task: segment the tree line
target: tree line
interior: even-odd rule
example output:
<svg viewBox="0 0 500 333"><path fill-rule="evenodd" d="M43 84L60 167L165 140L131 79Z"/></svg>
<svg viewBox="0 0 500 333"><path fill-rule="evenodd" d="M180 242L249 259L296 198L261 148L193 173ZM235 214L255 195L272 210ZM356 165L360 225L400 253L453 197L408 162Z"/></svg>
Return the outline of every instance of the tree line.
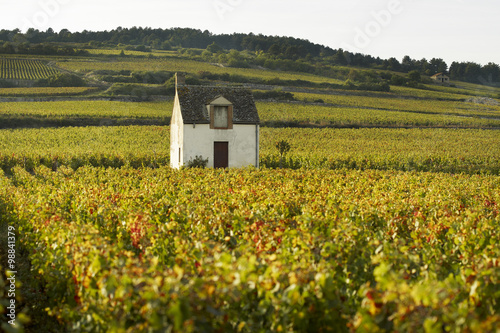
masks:
<svg viewBox="0 0 500 333"><path fill-rule="evenodd" d="M81 49L76 49L72 47L51 45L52 44L32 44L25 42L21 43L5 42L0 44L0 54L12 54L35 55L49 55L68 56L87 55L90 53L88 51Z"/></svg>
<svg viewBox="0 0 500 333"><path fill-rule="evenodd" d="M71 32L66 29L56 32L50 28L45 31L31 28L24 34L19 29L11 30L0 30L0 53L39 52L36 54L84 54L84 51L75 50L71 48L57 48L46 43L72 43L87 44L91 46L98 46L102 44L113 45L137 45L144 49L148 48L168 50L175 48L189 48L205 49L215 54L223 50L250 51L267 59L270 66L276 66L276 62L282 65L288 63L288 67L297 67L303 71L312 71L312 64L316 67L324 65L338 65L390 70L406 73L417 71L424 75L431 75L442 72L449 74L452 79L484 84L500 82L500 66L494 63L483 66L473 62L453 62L449 67L443 59L437 58L416 60L407 55L400 61L395 58L383 59L360 53L354 53L341 49L335 49L322 45L313 43L308 40L290 37L257 35L252 33L214 34L206 30L183 28L157 29L136 27L128 28L119 27L109 31L93 31ZM238 59L234 53L232 57L235 66L245 66L245 59Z"/></svg>

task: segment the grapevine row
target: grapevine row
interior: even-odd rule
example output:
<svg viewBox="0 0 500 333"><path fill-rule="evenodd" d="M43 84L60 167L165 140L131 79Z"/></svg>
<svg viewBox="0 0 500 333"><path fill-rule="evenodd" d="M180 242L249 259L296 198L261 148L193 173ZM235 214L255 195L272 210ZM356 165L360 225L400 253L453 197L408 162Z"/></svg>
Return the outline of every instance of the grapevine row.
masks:
<svg viewBox="0 0 500 333"><path fill-rule="evenodd" d="M500 128L500 107L491 106L489 111L475 106L473 111L457 110L457 103L445 102L441 104L424 106L411 103L401 111L397 110L399 104L392 106L388 103L383 106L396 109L381 110L365 108L365 104L370 103L368 98L360 108L325 105L280 103L272 102L257 102L262 127L282 127L286 125L293 127L353 127L437 127L454 128L458 127L473 128ZM16 103L4 103L3 113L15 116L20 114L46 117L91 115L95 117L111 117L115 118L124 117L161 118L170 117L173 107L173 101L137 104L109 101L58 101L45 103L34 102ZM349 100L339 99L340 103L350 104ZM436 108L442 108L442 112L428 111ZM461 103L463 108L473 107L466 103ZM416 111L420 106L424 110Z"/></svg>
<svg viewBox="0 0 500 333"><path fill-rule="evenodd" d="M0 79L32 80L44 78L57 73L57 70L48 66L39 60L26 59L22 59L0 58Z"/></svg>
<svg viewBox="0 0 500 333"><path fill-rule="evenodd" d="M228 331L251 332L262 331L290 332L363 330L419 331L424 327L429 331L494 331L500 322L497 310L500 300L499 232L500 177L370 171L280 170L218 170L124 169L82 168L75 172L65 167L55 172L40 166L31 174L18 167L10 179L0 177L0 194L9 206L9 214L15 217L20 243L30 255L33 271L38 273L50 300L49 313L66 323L69 331L87 330L92 331Z"/></svg>
<svg viewBox="0 0 500 333"><path fill-rule="evenodd" d="M261 128L260 153L261 166L267 168L279 168L280 162L275 145L278 140L283 139L289 142L293 148L281 163L285 168L358 169L370 169L438 172L500 175L500 138L496 131L467 130L401 129L280 129ZM119 168L125 166L135 167L169 165L170 147L168 126L130 126L128 127L106 127L39 129L23 129L11 131L0 131L0 168L9 173L16 166L21 166L30 172L40 164L55 169L63 164L74 169L87 165ZM141 104L145 109L135 110L130 112L147 112L147 108L154 108L155 104L147 105Z"/></svg>

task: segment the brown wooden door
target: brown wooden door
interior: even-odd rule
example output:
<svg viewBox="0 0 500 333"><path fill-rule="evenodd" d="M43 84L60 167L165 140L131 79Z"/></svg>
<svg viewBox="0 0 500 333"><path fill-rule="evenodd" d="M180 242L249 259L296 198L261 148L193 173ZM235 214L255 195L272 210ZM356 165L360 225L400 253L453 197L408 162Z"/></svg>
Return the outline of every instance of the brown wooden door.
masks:
<svg viewBox="0 0 500 333"><path fill-rule="evenodd" d="M227 168L228 166L228 142L214 142L214 168Z"/></svg>

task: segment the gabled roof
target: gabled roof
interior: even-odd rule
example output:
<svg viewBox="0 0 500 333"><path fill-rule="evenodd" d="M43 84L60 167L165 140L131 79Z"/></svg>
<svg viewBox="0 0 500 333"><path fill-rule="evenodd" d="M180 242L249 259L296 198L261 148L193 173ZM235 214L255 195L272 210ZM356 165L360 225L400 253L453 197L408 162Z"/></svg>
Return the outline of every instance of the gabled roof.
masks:
<svg viewBox="0 0 500 333"><path fill-rule="evenodd" d="M445 76L449 76L447 74L443 73L438 73L430 77L433 78L431 77Z"/></svg>
<svg viewBox="0 0 500 333"><path fill-rule="evenodd" d="M210 120L207 106L219 97L223 97L233 105L233 124L259 124L260 120L251 91L243 88L214 86L203 86L177 85L177 92L180 104L183 121L186 124L209 124Z"/></svg>

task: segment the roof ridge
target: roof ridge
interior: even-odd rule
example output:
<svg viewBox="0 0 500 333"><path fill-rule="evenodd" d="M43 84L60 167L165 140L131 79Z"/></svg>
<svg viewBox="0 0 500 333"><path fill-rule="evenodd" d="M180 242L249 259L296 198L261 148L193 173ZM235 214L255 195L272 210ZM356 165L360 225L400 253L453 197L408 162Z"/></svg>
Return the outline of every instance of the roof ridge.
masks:
<svg viewBox="0 0 500 333"><path fill-rule="evenodd" d="M215 88L235 88L249 90L251 90L246 87L241 85L189 85L185 84L183 85L179 85L179 87L198 87Z"/></svg>

